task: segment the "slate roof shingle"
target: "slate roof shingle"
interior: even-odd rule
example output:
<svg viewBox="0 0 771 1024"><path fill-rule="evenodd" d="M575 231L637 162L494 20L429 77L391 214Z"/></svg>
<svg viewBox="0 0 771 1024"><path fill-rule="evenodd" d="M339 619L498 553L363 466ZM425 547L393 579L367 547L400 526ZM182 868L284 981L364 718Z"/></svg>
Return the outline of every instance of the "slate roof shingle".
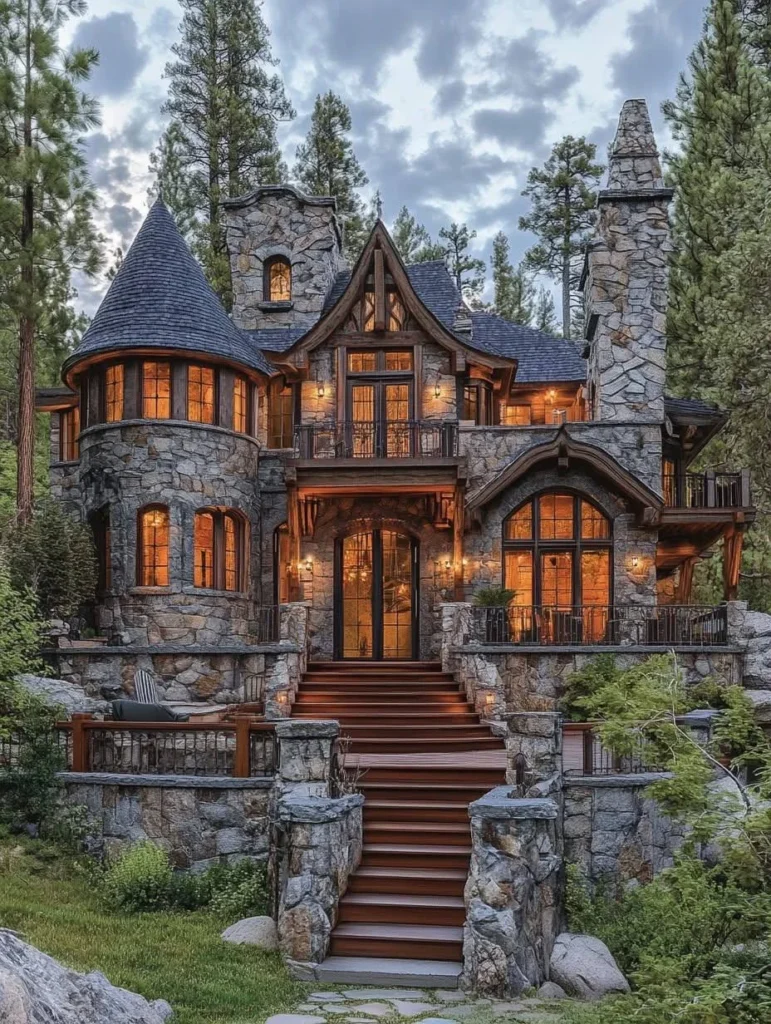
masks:
<svg viewBox="0 0 771 1024"><path fill-rule="evenodd" d="M268 360L233 324L179 232L172 216L159 198L153 205L132 244L118 272L80 344L64 365L64 372L85 357L124 348L178 349L221 358L264 373L273 372Z"/></svg>

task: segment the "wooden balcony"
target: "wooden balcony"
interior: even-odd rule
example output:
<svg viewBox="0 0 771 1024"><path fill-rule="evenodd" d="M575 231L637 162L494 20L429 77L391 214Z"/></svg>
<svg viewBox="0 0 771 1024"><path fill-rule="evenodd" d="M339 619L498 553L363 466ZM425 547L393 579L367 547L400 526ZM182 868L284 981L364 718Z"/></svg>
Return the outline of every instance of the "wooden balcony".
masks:
<svg viewBox="0 0 771 1024"><path fill-rule="evenodd" d="M444 459L458 457L458 424L454 421L403 421L383 423L359 422L304 424L295 429L295 449L300 460L332 459L338 461L354 460L359 464L364 460Z"/></svg>
<svg viewBox="0 0 771 1024"><path fill-rule="evenodd" d="M663 492L666 509L709 510L719 510L747 509L752 507L749 470L734 473L709 471L701 473L663 474Z"/></svg>

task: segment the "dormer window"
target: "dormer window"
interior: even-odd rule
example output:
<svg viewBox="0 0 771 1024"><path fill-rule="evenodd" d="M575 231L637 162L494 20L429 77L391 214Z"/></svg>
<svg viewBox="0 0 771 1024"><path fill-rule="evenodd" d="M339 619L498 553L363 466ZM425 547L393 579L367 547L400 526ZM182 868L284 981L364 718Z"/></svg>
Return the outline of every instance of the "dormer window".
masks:
<svg viewBox="0 0 771 1024"><path fill-rule="evenodd" d="M291 302L291 266L289 260L282 256L273 256L264 263L264 301L273 302Z"/></svg>

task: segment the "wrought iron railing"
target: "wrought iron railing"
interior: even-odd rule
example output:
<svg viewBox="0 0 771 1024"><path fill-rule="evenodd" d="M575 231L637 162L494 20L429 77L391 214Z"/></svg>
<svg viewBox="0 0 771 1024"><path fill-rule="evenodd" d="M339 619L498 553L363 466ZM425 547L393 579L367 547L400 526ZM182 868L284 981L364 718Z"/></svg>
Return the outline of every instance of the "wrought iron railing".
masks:
<svg viewBox="0 0 771 1024"><path fill-rule="evenodd" d="M563 772L567 775L585 775L640 774L660 770L647 763L641 742L639 752L635 752L630 755L618 755L603 745L594 725L590 723L565 722L563 726Z"/></svg>
<svg viewBox="0 0 771 1024"><path fill-rule="evenodd" d="M260 644L277 643L280 635L280 610L278 605L258 607L255 613L255 643Z"/></svg>
<svg viewBox="0 0 771 1024"><path fill-rule="evenodd" d="M682 606L678 605L646 606L622 606L521 606L472 608L470 640L489 645L538 646L602 646L629 645L652 646L702 646L723 645L727 643L727 606Z"/></svg>
<svg viewBox="0 0 771 1024"><path fill-rule="evenodd" d="M295 448L300 459L345 459L368 458L372 459L456 457L458 453L458 426L456 421L398 421L394 422L354 422L303 424L297 427L295 433Z"/></svg>
<svg viewBox="0 0 771 1024"><path fill-rule="evenodd" d="M663 474L663 491L665 506L673 508L713 509L728 508L746 508L751 506L750 479L749 471L734 473L708 471L704 473L687 473L683 474L667 473Z"/></svg>

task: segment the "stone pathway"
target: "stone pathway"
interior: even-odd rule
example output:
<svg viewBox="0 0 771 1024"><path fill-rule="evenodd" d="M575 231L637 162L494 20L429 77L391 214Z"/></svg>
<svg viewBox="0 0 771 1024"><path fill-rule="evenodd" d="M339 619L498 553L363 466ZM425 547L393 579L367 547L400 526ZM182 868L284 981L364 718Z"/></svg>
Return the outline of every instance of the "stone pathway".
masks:
<svg viewBox="0 0 771 1024"><path fill-rule="evenodd" d="M267 1019L266 1024L386 1024L486 1024L500 1020L506 1024L561 1024L563 1017L562 1011L572 1001L526 997L505 1001L478 997L455 990L391 989L341 987L336 989L312 992L290 1013L277 1014Z"/></svg>

